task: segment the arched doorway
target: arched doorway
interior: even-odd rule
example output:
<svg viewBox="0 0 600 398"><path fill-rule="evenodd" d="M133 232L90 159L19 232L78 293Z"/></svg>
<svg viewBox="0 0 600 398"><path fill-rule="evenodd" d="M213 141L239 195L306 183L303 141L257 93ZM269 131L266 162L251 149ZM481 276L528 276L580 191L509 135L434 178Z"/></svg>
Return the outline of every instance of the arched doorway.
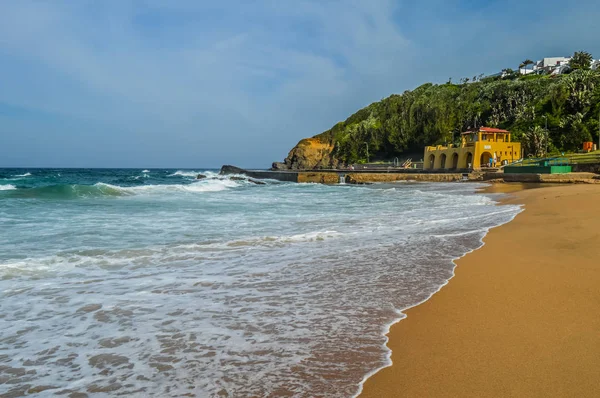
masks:
<svg viewBox="0 0 600 398"><path fill-rule="evenodd" d="M469 168L473 168L473 157L472 153L468 152L466 156L466 163L465 167Z"/></svg>
<svg viewBox="0 0 600 398"><path fill-rule="evenodd" d="M429 167L430 169L434 169L435 165L435 155L431 154L429 158Z"/></svg>
<svg viewBox="0 0 600 398"><path fill-rule="evenodd" d="M457 169L458 167L458 163L459 157L458 153L454 153L452 156L452 169Z"/></svg>
<svg viewBox="0 0 600 398"><path fill-rule="evenodd" d="M487 152L483 152L485 153L482 153L480 161L480 167L489 167L489 161L492 157L491 153Z"/></svg>
<svg viewBox="0 0 600 398"><path fill-rule="evenodd" d="M440 161L440 168L444 169L445 167L446 169L446 159L447 157L445 153L444 152L441 156Z"/></svg>

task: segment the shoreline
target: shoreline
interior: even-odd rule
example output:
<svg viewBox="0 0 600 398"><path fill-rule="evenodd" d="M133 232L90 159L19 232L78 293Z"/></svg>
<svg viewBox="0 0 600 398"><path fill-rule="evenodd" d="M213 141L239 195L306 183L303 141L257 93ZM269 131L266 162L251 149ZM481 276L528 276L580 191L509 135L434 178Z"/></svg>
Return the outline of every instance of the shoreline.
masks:
<svg viewBox="0 0 600 398"><path fill-rule="evenodd" d="M425 303L449 284L451 280L455 278L458 265L457 261L478 250L482 249L485 245L485 238L491 230L497 228L514 221L514 218L524 211L524 207L521 204L521 210L513 216L513 218L507 222L488 229L480 240L480 245L458 257L452 259L453 266L452 271L452 275L436 290L423 300L408 307L398 310L400 317L385 325L383 334L385 338L383 345L387 351L386 360L386 364L383 365L366 374L360 382L358 390L351 398L359 398L363 393L365 383L371 378L381 371L392 366L393 366L392 356L393 352L388 345L390 341L390 332L393 327L408 317L406 312ZM537 189L548 186L547 184L533 183L492 183L487 187L479 189L475 194L483 195L496 194L504 194L509 195L512 193L527 189ZM496 206L503 206L505 197L500 200L496 200ZM477 182L473 180L471 183Z"/></svg>
<svg viewBox="0 0 600 398"><path fill-rule="evenodd" d="M495 184L483 190L482 194L510 193L497 204L521 204L527 211L521 211L510 221L487 231L480 247L454 260L453 276L425 301L401 311L405 315L388 326L386 346L390 352L389 363L364 377L355 396L368 397L407 396L551 396L558 391L560 396L565 396L564 385L555 381L550 388L531 382L523 384L523 372L512 371L510 364L542 379L549 377L548 366L539 369L532 353L522 355L527 348L519 336L536 346L537 338L520 330L533 330L540 333L548 329L549 320L545 318L535 323L537 313L526 306L532 303L522 297L513 298L514 308L498 305L521 293L531 300L527 292L529 279L515 279L515 273L534 273L528 277L543 279L538 263L533 271L526 267L540 256L545 260L552 261L548 256L544 257L545 245L536 234L545 232L540 228L551 214L551 222L562 216L555 211L566 205L569 213L577 213L576 221L562 215L563 228L574 228L590 210L600 217L600 210L589 209L600 198L600 188L588 185L545 186L541 189L530 189L526 186L513 184ZM565 274L577 280L577 275L559 268L563 262L569 262L572 251L567 249L551 264L563 279L552 280L552 284L564 284ZM542 352L541 359L548 361L547 351L560 344L560 340L538 348ZM588 267L584 264L594 282L600 282L600 267ZM578 389L578 396L594 395L600 391L588 385L586 389ZM512 260L504 265L499 261L490 261L503 253L510 252ZM600 255L600 250L589 244L586 254L588 261L594 261L588 252ZM507 283L512 290L499 285L488 273L487 266L492 274ZM589 195L583 206L571 206L573 199L581 203L581 195ZM542 304L544 315L554 320L555 314ZM544 201L549 195L570 203L553 203L558 201ZM529 237L538 244L529 245L521 242ZM590 338L586 322L581 332ZM515 233L521 239L519 248L510 247L517 243ZM590 362L600 370L600 359ZM593 352L600 355L600 346L597 342ZM534 300L533 308L540 312L540 304ZM600 300L600 294L589 293L593 299ZM496 364L488 363L490 357L499 360ZM579 254L578 261L585 262L586 258ZM555 380L562 380L559 375L552 374ZM568 291L564 300L570 304ZM502 361L504 353L511 359ZM491 348L496 338L500 343ZM505 325L502 320L511 321Z"/></svg>

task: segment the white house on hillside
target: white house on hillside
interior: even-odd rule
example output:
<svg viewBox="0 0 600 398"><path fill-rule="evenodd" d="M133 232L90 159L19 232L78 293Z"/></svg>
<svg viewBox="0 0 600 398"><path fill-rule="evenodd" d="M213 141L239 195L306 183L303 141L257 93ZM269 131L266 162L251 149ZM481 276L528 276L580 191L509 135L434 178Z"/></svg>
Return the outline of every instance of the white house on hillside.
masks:
<svg viewBox="0 0 600 398"><path fill-rule="evenodd" d="M560 74L564 72L571 58L569 57L547 57L540 60L531 65L531 67L520 68L519 71L521 74L525 75L533 73L537 73Z"/></svg>
<svg viewBox="0 0 600 398"><path fill-rule="evenodd" d="M571 57L547 57L524 67L520 67L518 72L522 75L528 75L533 73L538 74L560 75L569 72L570 69L569 64ZM592 60L591 67L592 70L600 70L600 59L598 60ZM507 75L505 71L487 76L488 77L499 77L503 78Z"/></svg>

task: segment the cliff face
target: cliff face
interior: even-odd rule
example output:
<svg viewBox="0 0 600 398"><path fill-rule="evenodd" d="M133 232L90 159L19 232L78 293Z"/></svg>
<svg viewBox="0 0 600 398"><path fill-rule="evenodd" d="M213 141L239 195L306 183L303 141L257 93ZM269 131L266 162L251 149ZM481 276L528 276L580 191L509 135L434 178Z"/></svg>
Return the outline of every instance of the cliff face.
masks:
<svg viewBox="0 0 600 398"><path fill-rule="evenodd" d="M338 161L333 155L334 145L317 137L312 137L300 141L289 153L283 163L273 163L273 169L280 169L303 170L317 169L334 168L338 165Z"/></svg>

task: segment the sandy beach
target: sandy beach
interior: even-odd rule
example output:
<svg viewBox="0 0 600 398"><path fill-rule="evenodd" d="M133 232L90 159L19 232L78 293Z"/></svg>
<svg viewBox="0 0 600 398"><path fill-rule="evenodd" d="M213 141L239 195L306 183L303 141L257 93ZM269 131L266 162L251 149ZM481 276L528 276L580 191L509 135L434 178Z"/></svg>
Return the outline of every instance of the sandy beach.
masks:
<svg viewBox="0 0 600 398"><path fill-rule="evenodd" d="M426 302L407 311L407 318L392 327L389 336L393 365L380 371L365 382L362 397L599 397L600 390L600 185L563 185L514 192L505 202L523 204L525 209L512 222L491 230L484 240L485 246L457 261L455 276L443 289ZM513 188L508 183L500 188Z"/></svg>

